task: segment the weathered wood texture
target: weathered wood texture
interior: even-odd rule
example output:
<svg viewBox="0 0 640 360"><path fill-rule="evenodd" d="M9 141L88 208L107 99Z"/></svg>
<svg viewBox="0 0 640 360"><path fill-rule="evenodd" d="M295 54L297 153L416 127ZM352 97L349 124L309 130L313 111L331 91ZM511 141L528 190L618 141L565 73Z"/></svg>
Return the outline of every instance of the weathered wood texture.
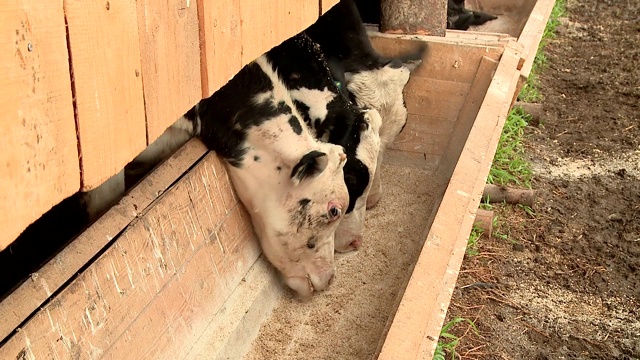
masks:
<svg viewBox="0 0 640 360"><path fill-rule="evenodd" d="M6 298L0 302L0 339L4 339L23 321L32 313L42 306L49 297L58 290L93 258L134 219L142 214L147 207L199 159L207 152L206 147L198 140L193 139L175 153L127 194L122 200L66 247L52 260L39 269L31 281L24 282Z"/></svg>
<svg viewBox="0 0 640 360"><path fill-rule="evenodd" d="M0 75L0 86L5 111L2 120L4 142L10 150L2 154L6 168L0 177L5 207L0 222L5 230L0 237L0 249L6 247L31 223L61 200L79 190L87 191L96 188L119 171L201 98L209 96L245 65L267 50L306 28L316 20L322 7L329 9L337 0L278 0L267 3L256 0L191 0L137 1L113 0L98 2L67 0L57 5L44 5L28 0L3 0L0 12L1 28L5 34L0 58L6 67Z"/></svg>
<svg viewBox="0 0 640 360"><path fill-rule="evenodd" d="M133 221L112 245L68 286L33 316L0 350L0 358L41 358L169 358L183 357L206 328L211 318L258 257L260 250L246 212L235 195L224 166L216 154L210 152L189 173L182 178L137 219Z"/></svg>
<svg viewBox="0 0 640 360"><path fill-rule="evenodd" d="M135 2L122 0L98 1L68 0L64 2L65 15L68 25L68 33L75 92L76 109L82 176L82 190L93 189L118 172L137 154L143 150L147 144L139 41Z"/></svg>
<svg viewBox="0 0 640 360"><path fill-rule="evenodd" d="M425 243L394 317L390 324L387 335L380 343L378 359L428 359L432 357L455 284L466 246L466 240L472 226L485 182L516 84L519 73L516 68L521 55L517 47L507 46L502 56L479 108L475 122L468 133L459 133L455 129L450 138L461 137L465 140L461 152L447 151L441 161L439 177L451 176ZM480 80L477 86L484 86Z"/></svg>
<svg viewBox="0 0 640 360"><path fill-rule="evenodd" d="M173 123L201 99L200 58L198 15L196 0L179 1L137 0L138 30L141 53L141 64L147 127L148 144L152 143Z"/></svg>
<svg viewBox="0 0 640 360"><path fill-rule="evenodd" d="M385 33L404 34L413 34L439 36L445 36L446 30L446 26L447 0L380 0L381 8L380 30Z"/></svg>
<svg viewBox="0 0 640 360"><path fill-rule="evenodd" d="M547 23L556 0L537 0L518 38L518 42L523 45L525 53L525 61L521 71L523 76L528 77L531 71L531 69Z"/></svg>
<svg viewBox="0 0 640 360"><path fill-rule="evenodd" d="M319 16L319 3L315 1L281 0L275 0L270 2L254 1L226 0L221 1L211 0L201 0L199 4L200 10L200 36L202 56L202 88L204 97L209 96L227 82L241 67L250 62L274 46L303 30L314 22Z"/></svg>
<svg viewBox="0 0 640 360"><path fill-rule="evenodd" d="M63 8L61 2L42 3L35 0L2 0L0 4L0 80L0 128L3 150L0 156L0 224L3 231L0 240L0 251L6 247L32 222L58 202L77 191L80 185L80 179L77 144L74 121Z"/></svg>
<svg viewBox="0 0 640 360"><path fill-rule="evenodd" d="M433 42L434 37L412 37L379 34L371 37L372 43L376 50L388 56L392 56L413 51L423 41L429 41L429 49L423 59L424 66L419 67L413 72L404 92L409 118L405 128L390 146L392 149L438 156L444 155L449 147L451 132L462 123L472 125L491 78L492 77L478 74L487 64L483 64L485 58L494 62L486 71L491 71L495 66L495 62L500 56L503 48L494 43L490 46L472 44L453 44L449 42ZM476 81L484 81L485 85L479 86ZM466 138L459 139L463 145ZM474 103L475 109L469 106ZM460 117L466 120L460 121Z"/></svg>

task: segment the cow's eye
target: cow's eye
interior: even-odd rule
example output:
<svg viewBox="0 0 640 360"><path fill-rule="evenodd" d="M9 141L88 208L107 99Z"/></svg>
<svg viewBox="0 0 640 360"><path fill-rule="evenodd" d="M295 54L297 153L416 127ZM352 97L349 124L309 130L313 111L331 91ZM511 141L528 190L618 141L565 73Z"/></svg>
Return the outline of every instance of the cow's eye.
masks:
<svg viewBox="0 0 640 360"><path fill-rule="evenodd" d="M340 208L334 206L329 209L329 220L331 221L335 220L339 218L341 214L341 209L338 209Z"/></svg>

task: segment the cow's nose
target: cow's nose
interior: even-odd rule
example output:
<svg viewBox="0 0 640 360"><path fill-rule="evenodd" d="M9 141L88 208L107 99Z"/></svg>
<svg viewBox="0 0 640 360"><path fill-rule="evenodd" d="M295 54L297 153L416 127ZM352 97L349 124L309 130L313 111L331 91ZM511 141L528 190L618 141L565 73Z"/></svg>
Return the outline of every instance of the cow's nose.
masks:
<svg viewBox="0 0 640 360"><path fill-rule="evenodd" d="M362 236L358 235L352 238L352 242L350 243L350 247L355 250L357 250L361 247L362 243Z"/></svg>

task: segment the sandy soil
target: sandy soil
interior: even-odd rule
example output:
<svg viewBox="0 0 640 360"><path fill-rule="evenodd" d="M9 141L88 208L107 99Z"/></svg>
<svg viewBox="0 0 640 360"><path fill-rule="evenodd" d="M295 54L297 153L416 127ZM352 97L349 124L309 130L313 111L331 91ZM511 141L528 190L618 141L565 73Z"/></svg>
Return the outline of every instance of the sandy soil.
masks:
<svg viewBox="0 0 640 360"><path fill-rule="evenodd" d="M270 317L264 321L258 337L254 342L252 351L244 359L368 359L374 354L388 318L395 310L396 298L425 238L426 225L430 218L433 206L433 187L426 186L434 169L408 166L397 157L386 156L383 172L384 195L379 204L367 214L364 246L357 252L338 256L336 281L328 290L304 304L290 297L281 300Z"/></svg>
<svg viewBox="0 0 640 360"><path fill-rule="evenodd" d="M621 1L569 0L568 19L559 30L558 37L547 46L548 65L541 76L546 116L541 127L527 129L527 151L536 173L533 186L538 193L534 217L513 206L497 206L501 224L498 231L509 238L480 238L480 255L466 257L448 315L474 319L479 331L478 335L462 324L453 331L462 338L457 350L463 359L640 359L640 65L640 0ZM480 288L477 283L492 284Z"/></svg>

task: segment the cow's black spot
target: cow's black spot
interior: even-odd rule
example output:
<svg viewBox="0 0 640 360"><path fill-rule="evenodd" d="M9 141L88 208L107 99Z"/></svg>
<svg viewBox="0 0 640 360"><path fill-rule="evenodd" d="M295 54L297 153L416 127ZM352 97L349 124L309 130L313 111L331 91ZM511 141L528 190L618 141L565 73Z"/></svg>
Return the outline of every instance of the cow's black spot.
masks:
<svg viewBox="0 0 640 360"><path fill-rule="evenodd" d="M315 150L313 150L303 156L297 164L293 167L290 178L297 178L299 182L306 178L317 174L321 172L326 167L327 163L327 156L325 153Z"/></svg>
<svg viewBox="0 0 640 360"><path fill-rule="evenodd" d="M279 173L282 169L282 167L281 166L277 166L276 169Z"/></svg>
<svg viewBox="0 0 640 360"><path fill-rule="evenodd" d="M310 210L310 206L311 200L307 198L304 198L298 201L297 205L290 214L290 225L295 226L298 232L305 226L312 227L314 223L311 214Z"/></svg>
<svg viewBox="0 0 640 360"><path fill-rule="evenodd" d="M310 107L306 104L305 103L295 99L293 101L294 105L300 114L302 115L303 119L307 125L311 126L311 120L309 115L310 109Z"/></svg>
<svg viewBox="0 0 640 360"><path fill-rule="evenodd" d="M259 160L260 162L260 157L256 155L254 157L254 161L258 162Z"/></svg>
<svg viewBox="0 0 640 360"><path fill-rule="evenodd" d="M347 163L345 164L344 171L345 184L349 194L349 204L345 213L350 213L353 209L358 198L362 196L369 183L370 178L368 169L361 160L360 160L355 157L348 157Z"/></svg>
<svg viewBox="0 0 640 360"><path fill-rule="evenodd" d="M285 101L280 101L276 104L269 100L259 105L247 100L253 98L257 95L273 90L273 83L267 74L255 63L250 63L241 69L230 81L208 98L201 100L197 107L190 110L189 118L197 116L201 123L201 130L200 137L207 147L222 156L230 164L235 167L241 167L245 156L248 150L245 145L248 130L254 126L258 126L281 115L287 115L292 113L291 107L287 105Z"/></svg>
<svg viewBox="0 0 640 360"><path fill-rule="evenodd" d="M296 117L292 115L289 119L289 124L293 130L297 135L301 135L302 133L302 129L301 125L299 121Z"/></svg>
<svg viewBox="0 0 640 360"><path fill-rule="evenodd" d="M311 201L311 200L307 198L304 198L300 200L299 199L298 203L300 207L304 207L308 206L308 205Z"/></svg>

